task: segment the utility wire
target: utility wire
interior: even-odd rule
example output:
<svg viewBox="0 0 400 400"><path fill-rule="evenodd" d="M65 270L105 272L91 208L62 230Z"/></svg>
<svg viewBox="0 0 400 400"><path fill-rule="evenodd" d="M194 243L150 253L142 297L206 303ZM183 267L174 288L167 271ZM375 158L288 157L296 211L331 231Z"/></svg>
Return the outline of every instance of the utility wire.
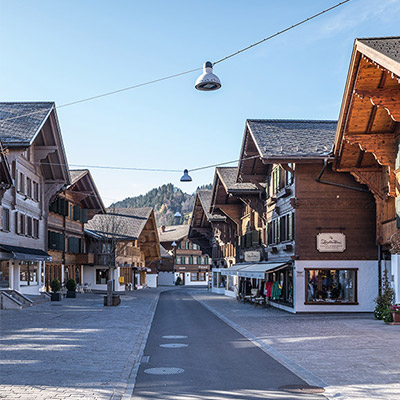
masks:
<svg viewBox="0 0 400 400"><path fill-rule="evenodd" d="M197 68L160 78L149 81L131 86L82 99L68 103L63 104L59 106L55 106L55 109L63 108L74 105L115 94L134 89L155 83L184 75L201 70L203 68ZM226 60L252 48L262 43L288 31L313 19L338 7L352 0L345 0L308 18L263 39L240 50L214 62L213 65L220 63ZM4 123L5 122L44 112L40 110L17 116L1 119L0 122Z"/></svg>
<svg viewBox="0 0 400 400"><path fill-rule="evenodd" d="M335 5L316 14L297 23L276 33L265 38L238 51L227 56L214 62L213 65L220 63L245 51L246 51L260 44L277 36L290 30L311 20L338 7L352 0L346 0Z"/></svg>

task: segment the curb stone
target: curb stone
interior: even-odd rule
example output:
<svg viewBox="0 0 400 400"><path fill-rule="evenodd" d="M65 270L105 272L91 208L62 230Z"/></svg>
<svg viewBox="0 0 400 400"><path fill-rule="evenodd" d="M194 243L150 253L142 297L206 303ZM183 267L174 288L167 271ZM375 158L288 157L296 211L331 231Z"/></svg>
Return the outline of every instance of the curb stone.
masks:
<svg viewBox="0 0 400 400"><path fill-rule="evenodd" d="M216 310L207 304L206 302L195 297L195 294L190 293L193 299L202 305L224 322L258 347L263 351L288 369L302 379L309 385L314 386L323 387L326 391L323 395L330 400L355 400L334 389L321 379L309 371L287 357L275 349L271 346L266 344L257 337Z"/></svg>

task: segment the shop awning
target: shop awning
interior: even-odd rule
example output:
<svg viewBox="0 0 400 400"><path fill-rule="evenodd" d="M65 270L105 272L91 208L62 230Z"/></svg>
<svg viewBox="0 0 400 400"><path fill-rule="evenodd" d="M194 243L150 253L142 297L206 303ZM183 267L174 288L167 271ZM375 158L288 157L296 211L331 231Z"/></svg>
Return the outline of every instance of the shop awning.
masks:
<svg viewBox="0 0 400 400"><path fill-rule="evenodd" d="M238 276L243 277L261 279L265 279L265 272L273 272L288 266L287 262L283 263L262 263L248 264L243 268L238 271Z"/></svg>
<svg viewBox="0 0 400 400"><path fill-rule="evenodd" d="M246 267L250 265L246 263L238 263L240 264L236 264L231 267L225 269L221 269L220 271L222 275L238 275L238 271L242 270L241 269Z"/></svg>
<svg viewBox="0 0 400 400"><path fill-rule="evenodd" d="M11 257L10 258L23 261L52 261L52 257L49 254L42 250L22 247L16 246L6 245L0 244L0 250L5 252L10 253Z"/></svg>

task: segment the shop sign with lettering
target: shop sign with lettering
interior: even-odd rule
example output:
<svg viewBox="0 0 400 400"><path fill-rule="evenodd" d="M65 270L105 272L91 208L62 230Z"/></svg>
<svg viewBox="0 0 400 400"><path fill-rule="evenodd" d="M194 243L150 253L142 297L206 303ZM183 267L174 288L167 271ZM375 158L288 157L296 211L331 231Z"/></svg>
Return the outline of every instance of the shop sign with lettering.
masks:
<svg viewBox="0 0 400 400"><path fill-rule="evenodd" d="M244 258L245 262L260 262L261 258L261 255L259 251L248 251L244 252Z"/></svg>
<svg viewBox="0 0 400 400"><path fill-rule="evenodd" d="M346 239L345 234L341 233L319 233L317 236L317 250L320 252L344 252L346 249Z"/></svg>

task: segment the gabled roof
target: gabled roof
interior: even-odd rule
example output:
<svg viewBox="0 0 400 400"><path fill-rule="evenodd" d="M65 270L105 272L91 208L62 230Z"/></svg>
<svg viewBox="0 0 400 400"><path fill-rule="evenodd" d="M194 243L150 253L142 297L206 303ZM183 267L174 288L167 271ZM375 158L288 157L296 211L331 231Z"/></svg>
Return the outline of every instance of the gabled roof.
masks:
<svg viewBox="0 0 400 400"><path fill-rule="evenodd" d="M20 146L25 147L30 146L42 127L50 113L53 110L55 106L54 102L0 102L0 138L2 141L4 146Z"/></svg>
<svg viewBox="0 0 400 400"><path fill-rule="evenodd" d="M160 247L160 256L163 258L168 258L172 259L173 257L161 244Z"/></svg>
<svg viewBox="0 0 400 400"><path fill-rule="evenodd" d="M238 171L238 167L216 167L216 173L219 177L227 192L242 191L246 191L259 190L255 184L248 182L236 182Z"/></svg>
<svg viewBox="0 0 400 400"><path fill-rule="evenodd" d="M358 50L376 62L400 76L400 35L395 37L386 37L364 38L356 39L355 44Z"/></svg>
<svg viewBox="0 0 400 400"><path fill-rule="evenodd" d="M337 121L323 120L247 120L247 128L255 143L259 153L262 158L268 160L292 160L308 158L309 159L315 159L327 157L331 152L333 147L337 123Z"/></svg>
<svg viewBox="0 0 400 400"><path fill-rule="evenodd" d="M86 229L104 237L113 237L120 240L129 239L138 239L144 228L153 210L150 206L143 208L126 208L108 209L106 214L96 214L89 222L85 224L85 229Z"/></svg>
<svg viewBox="0 0 400 400"><path fill-rule="evenodd" d="M202 207L207 218L209 221L212 216L209 210L210 210L211 196L212 193L211 190L199 190L197 193L197 195Z"/></svg>
<svg viewBox="0 0 400 400"><path fill-rule="evenodd" d="M187 235L188 237L189 229L189 225L175 225L171 226L167 226L165 227L165 231L163 233L161 228L158 228L158 232L160 241L161 243L165 242L169 242L178 241L184 239Z"/></svg>
<svg viewBox="0 0 400 400"><path fill-rule="evenodd" d="M79 170L70 170L71 184L68 188L71 194L81 199L84 207L96 213L98 212L105 213L105 208L99 192L95 184L93 177L88 169L81 169Z"/></svg>
<svg viewBox="0 0 400 400"><path fill-rule="evenodd" d="M9 165L4 148L3 148L1 140L0 141L0 190L6 190L10 188L12 186L13 182Z"/></svg>

